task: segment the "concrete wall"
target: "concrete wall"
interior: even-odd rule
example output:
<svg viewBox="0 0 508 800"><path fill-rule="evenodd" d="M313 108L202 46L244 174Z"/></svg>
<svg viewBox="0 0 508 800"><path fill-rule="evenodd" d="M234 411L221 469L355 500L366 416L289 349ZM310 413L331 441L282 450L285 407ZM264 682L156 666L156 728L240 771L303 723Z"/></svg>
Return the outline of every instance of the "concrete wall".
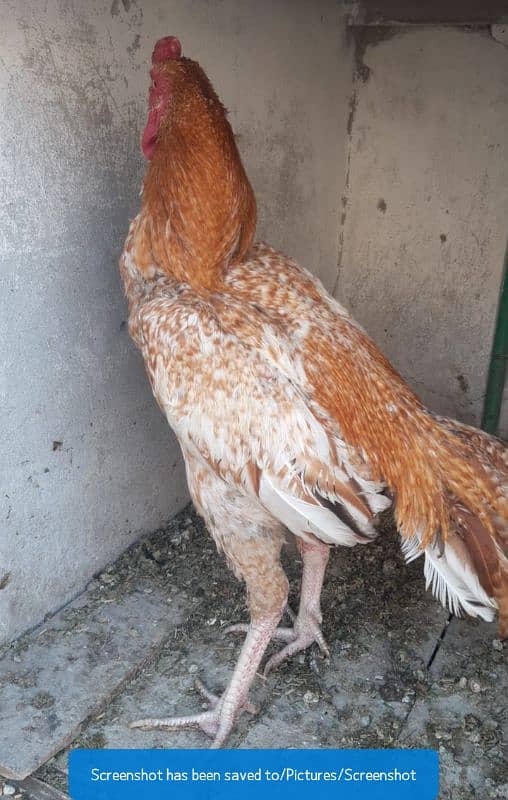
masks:
<svg viewBox="0 0 508 800"><path fill-rule="evenodd" d="M508 49L491 37L488 29L478 32L448 28L375 29L357 35L357 67L350 123L350 144L337 295L348 306L431 408L474 424L479 424L508 227ZM503 432L508 433L506 410Z"/></svg>
<svg viewBox="0 0 508 800"><path fill-rule="evenodd" d="M187 54L198 59L208 71L228 108L260 203L260 234L295 255L331 284L335 276L338 208L345 166L345 125L352 70L337 2L217 0L184 2L119 0L80 2L0 0L0 178L0 331L3 359L0 412L2 419L0 573L0 643L32 625L84 587L87 579L142 532L156 528L187 500L177 446L151 396L139 357L129 342L125 323L126 311L116 267L128 221L136 212L143 162L137 146L145 115L149 56L156 37L177 33Z"/></svg>

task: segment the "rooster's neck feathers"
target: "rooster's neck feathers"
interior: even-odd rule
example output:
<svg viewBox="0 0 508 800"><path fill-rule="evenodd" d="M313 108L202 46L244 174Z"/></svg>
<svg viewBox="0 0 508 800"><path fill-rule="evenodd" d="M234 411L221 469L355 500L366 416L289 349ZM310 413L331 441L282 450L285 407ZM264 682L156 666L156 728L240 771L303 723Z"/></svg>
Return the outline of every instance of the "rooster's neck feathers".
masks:
<svg viewBox="0 0 508 800"><path fill-rule="evenodd" d="M155 153L144 182L141 216L144 220L137 245L137 263L157 264L159 268L183 282L189 283L196 291L219 289L228 264L242 261L251 247L256 225L256 206L253 192L243 167L226 113L209 82L194 62L183 60L184 79L176 82L160 132Z"/></svg>

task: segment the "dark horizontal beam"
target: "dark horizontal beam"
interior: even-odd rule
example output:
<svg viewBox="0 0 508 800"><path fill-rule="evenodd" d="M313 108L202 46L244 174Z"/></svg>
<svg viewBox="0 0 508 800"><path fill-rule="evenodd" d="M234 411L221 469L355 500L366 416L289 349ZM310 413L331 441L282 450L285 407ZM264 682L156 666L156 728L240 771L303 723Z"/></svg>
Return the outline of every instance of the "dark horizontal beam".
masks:
<svg viewBox="0 0 508 800"><path fill-rule="evenodd" d="M354 25L440 24L459 25L484 25L508 23L508 0L354 0L345 3L349 13L349 24Z"/></svg>

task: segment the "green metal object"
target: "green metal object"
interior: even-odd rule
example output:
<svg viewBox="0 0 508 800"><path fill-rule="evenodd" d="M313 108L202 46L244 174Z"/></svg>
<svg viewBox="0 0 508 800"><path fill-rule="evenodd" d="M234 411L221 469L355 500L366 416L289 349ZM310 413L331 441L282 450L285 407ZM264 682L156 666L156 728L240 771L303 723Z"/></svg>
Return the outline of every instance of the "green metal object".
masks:
<svg viewBox="0 0 508 800"><path fill-rule="evenodd" d="M508 354L508 245L505 254L503 276L498 307L496 324L488 374L481 426L487 432L495 435L497 433L505 383Z"/></svg>

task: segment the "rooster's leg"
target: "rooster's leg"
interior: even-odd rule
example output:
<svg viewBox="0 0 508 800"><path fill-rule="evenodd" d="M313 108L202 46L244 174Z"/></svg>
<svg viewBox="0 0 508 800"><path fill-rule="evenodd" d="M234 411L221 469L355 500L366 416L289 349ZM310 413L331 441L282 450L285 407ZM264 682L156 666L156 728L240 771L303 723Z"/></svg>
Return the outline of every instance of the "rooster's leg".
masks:
<svg viewBox="0 0 508 800"><path fill-rule="evenodd" d="M289 643L267 661L264 671L265 675L287 658L304 649L316 641L324 655L329 656L329 650L320 628L322 617L320 603L320 596L326 568L329 557L329 547L318 542L314 543L309 543L299 539L298 544L303 562L301 593L298 614L294 622L293 628L279 628L275 635Z"/></svg>
<svg viewBox="0 0 508 800"><path fill-rule="evenodd" d="M267 646L277 628L287 599L287 579L278 561L278 544L270 545L268 552L262 553L259 548L249 554L249 545L244 539L238 553L227 553L234 560L235 570L243 576L247 585L251 622L230 682L221 697L217 697L200 684L198 688L210 705L210 709L197 715L162 719L145 719L131 723L131 727L147 730L153 729L172 730L197 726L214 738L212 747L217 748L222 746L238 717L244 710L255 714L255 709L248 699L248 692Z"/></svg>
<svg viewBox="0 0 508 800"><path fill-rule="evenodd" d="M280 627L275 630L272 638L287 642L286 646L267 661L264 671L265 675L287 658L306 648L316 641L324 655L329 656L328 648L320 628L322 617L320 605L320 596L326 568L329 556L329 547L319 542L311 543L298 539L298 545L303 561L303 568L299 611L296 617L290 609L286 609L292 618L293 628ZM240 624L229 627L225 632L242 632L249 627L245 625Z"/></svg>

